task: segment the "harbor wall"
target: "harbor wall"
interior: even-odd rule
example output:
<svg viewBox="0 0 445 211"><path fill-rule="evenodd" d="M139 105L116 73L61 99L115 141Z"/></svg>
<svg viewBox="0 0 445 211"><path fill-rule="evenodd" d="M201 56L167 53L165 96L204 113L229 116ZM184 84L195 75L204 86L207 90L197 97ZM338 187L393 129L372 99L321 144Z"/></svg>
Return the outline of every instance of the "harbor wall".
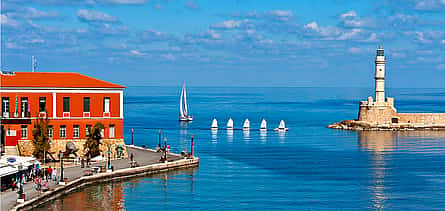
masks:
<svg viewBox="0 0 445 211"><path fill-rule="evenodd" d="M175 161L155 164L133 168L129 168L125 169L117 170L111 173L100 173L95 175L89 176L84 176L80 178L73 181L69 182L64 186L60 186L51 191L45 193L22 204L18 205L10 210L29 210L37 208L37 207L57 198L70 193L76 190L85 186L93 184L99 182L105 182L128 179L127 178L143 176L165 172L173 170L186 168L197 167L199 164L199 158L195 157L191 159L183 159Z"/></svg>
<svg viewBox="0 0 445 211"><path fill-rule="evenodd" d="M426 124L430 125L437 124L445 124L445 113L398 113L398 117L400 118L400 122L403 123L422 124Z"/></svg>
<svg viewBox="0 0 445 211"><path fill-rule="evenodd" d="M365 106L361 105L359 109L358 120L361 121L366 122L377 125L388 124L427 125L445 125L445 113L398 113L393 106Z"/></svg>

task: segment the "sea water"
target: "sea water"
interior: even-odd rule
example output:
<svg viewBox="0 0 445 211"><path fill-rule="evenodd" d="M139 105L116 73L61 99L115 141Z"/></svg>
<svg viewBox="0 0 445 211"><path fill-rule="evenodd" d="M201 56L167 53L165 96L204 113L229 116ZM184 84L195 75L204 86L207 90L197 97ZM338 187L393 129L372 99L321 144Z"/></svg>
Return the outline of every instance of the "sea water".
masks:
<svg viewBox="0 0 445 211"><path fill-rule="evenodd" d="M131 128L134 128L134 145L154 147L158 144L158 130L162 128L162 133L173 151L190 150L190 135L195 135L195 155L200 157L200 167L192 169L182 170L119 182L101 183L85 188L49 203L38 209L59 210L148 210L152 209L171 210L181 209L226 210L251 209L316 210L336 209L359 210L366 209L405 210L420 210L443 209L445 204L445 132L431 131L389 132L360 132L336 130L325 128L330 123L357 117L359 101L372 94L372 88L248 88L188 87L188 98L193 123L178 123L180 87L127 87L125 94L125 104L124 132L127 145L131 142ZM398 112L445 112L445 89L389 89L387 93L394 98ZM270 130L260 133L259 126L262 118L267 120L269 130L277 127L281 119L285 120L289 131L285 133ZM240 130L246 117L251 121L251 131L236 130L227 132L224 128L229 117L233 119L235 128ZM220 128L217 132L209 130L212 118L217 118Z"/></svg>

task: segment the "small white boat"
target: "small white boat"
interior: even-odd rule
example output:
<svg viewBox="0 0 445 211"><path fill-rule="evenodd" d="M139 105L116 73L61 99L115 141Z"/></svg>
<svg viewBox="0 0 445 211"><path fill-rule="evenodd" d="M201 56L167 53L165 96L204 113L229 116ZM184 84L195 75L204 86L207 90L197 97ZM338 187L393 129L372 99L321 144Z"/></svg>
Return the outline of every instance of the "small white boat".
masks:
<svg viewBox="0 0 445 211"><path fill-rule="evenodd" d="M188 110L186 89L185 82L181 91L180 102L180 106L179 121L192 121L193 119L193 117L189 114Z"/></svg>
<svg viewBox="0 0 445 211"><path fill-rule="evenodd" d="M244 122L243 126L243 130L250 130L250 122L247 118Z"/></svg>
<svg viewBox="0 0 445 211"><path fill-rule="evenodd" d="M211 125L211 129L218 129L218 123L216 119L216 118L214 118Z"/></svg>
<svg viewBox="0 0 445 211"><path fill-rule="evenodd" d="M279 125L277 129L276 127L274 130L281 131L288 131L288 128L286 128L284 120L281 120Z"/></svg>
<svg viewBox="0 0 445 211"><path fill-rule="evenodd" d="M227 124L226 127L227 125L227 130L233 130L234 126L234 124L232 118L229 118L228 122L227 120Z"/></svg>
<svg viewBox="0 0 445 211"><path fill-rule="evenodd" d="M262 119L260 126L260 130L267 130L267 123L265 119Z"/></svg>

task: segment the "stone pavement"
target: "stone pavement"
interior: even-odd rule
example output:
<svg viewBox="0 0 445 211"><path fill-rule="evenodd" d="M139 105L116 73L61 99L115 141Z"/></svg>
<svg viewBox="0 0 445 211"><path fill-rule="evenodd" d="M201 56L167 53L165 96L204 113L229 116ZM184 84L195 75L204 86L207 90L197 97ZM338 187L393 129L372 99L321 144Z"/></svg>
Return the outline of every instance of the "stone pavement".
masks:
<svg viewBox="0 0 445 211"><path fill-rule="evenodd" d="M138 149L140 148L127 147L128 154L134 153L134 158L139 165L142 166L158 163L162 153L155 152L150 150ZM18 195L16 192L9 189L10 190L0 193L0 211L9 210L15 206ZM79 178L84 175L84 170L89 168L82 168L78 165L79 166L75 166L64 168L64 177L69 179L67 181L72 181ZM40 193L34 189L34 184L32 181L28 181L24 186L25 197L27 201L28 200L35 197L39 195ZM129 158L127 159L112 160L112 165L115 170L129 168ZM168 161L177 160L181 158L180 156L173 154L168 154ZM105 166L104 162L91 164L91 166ZM50 189L54 189L57 185L50 181L49 183ZM60 177L60 169L58 173Z"/></svg>

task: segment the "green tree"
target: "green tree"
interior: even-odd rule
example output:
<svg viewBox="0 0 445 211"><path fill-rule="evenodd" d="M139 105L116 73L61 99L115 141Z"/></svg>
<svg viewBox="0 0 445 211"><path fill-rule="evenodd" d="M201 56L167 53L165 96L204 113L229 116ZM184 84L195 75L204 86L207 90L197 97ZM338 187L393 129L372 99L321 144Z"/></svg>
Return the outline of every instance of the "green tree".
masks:
<svg viewBox="0 0 445 211"><path fill-rule="evenodd" d="M50 148L49 138L48 133L48 126L49 122L48 118L38 118L36 122L34 124L34 128L32 132L34 138L32 141L34 147L33 156L39 159L43 158L44 156L44 151L48 152Z"/></svg>
<svg viewBox="0 0 445 211"><path fill-rule="evenodd" d="M101 139L103 138L101 133L105 128L105 127L102 123L98 122L93 126L95 127L91 128L88 129L89 133L87 137L87 139L84 145L84 148L89 150L88 151L86 154L88 156L89 154L92 158L93 157L100 155L100 151Z"/></svg>

